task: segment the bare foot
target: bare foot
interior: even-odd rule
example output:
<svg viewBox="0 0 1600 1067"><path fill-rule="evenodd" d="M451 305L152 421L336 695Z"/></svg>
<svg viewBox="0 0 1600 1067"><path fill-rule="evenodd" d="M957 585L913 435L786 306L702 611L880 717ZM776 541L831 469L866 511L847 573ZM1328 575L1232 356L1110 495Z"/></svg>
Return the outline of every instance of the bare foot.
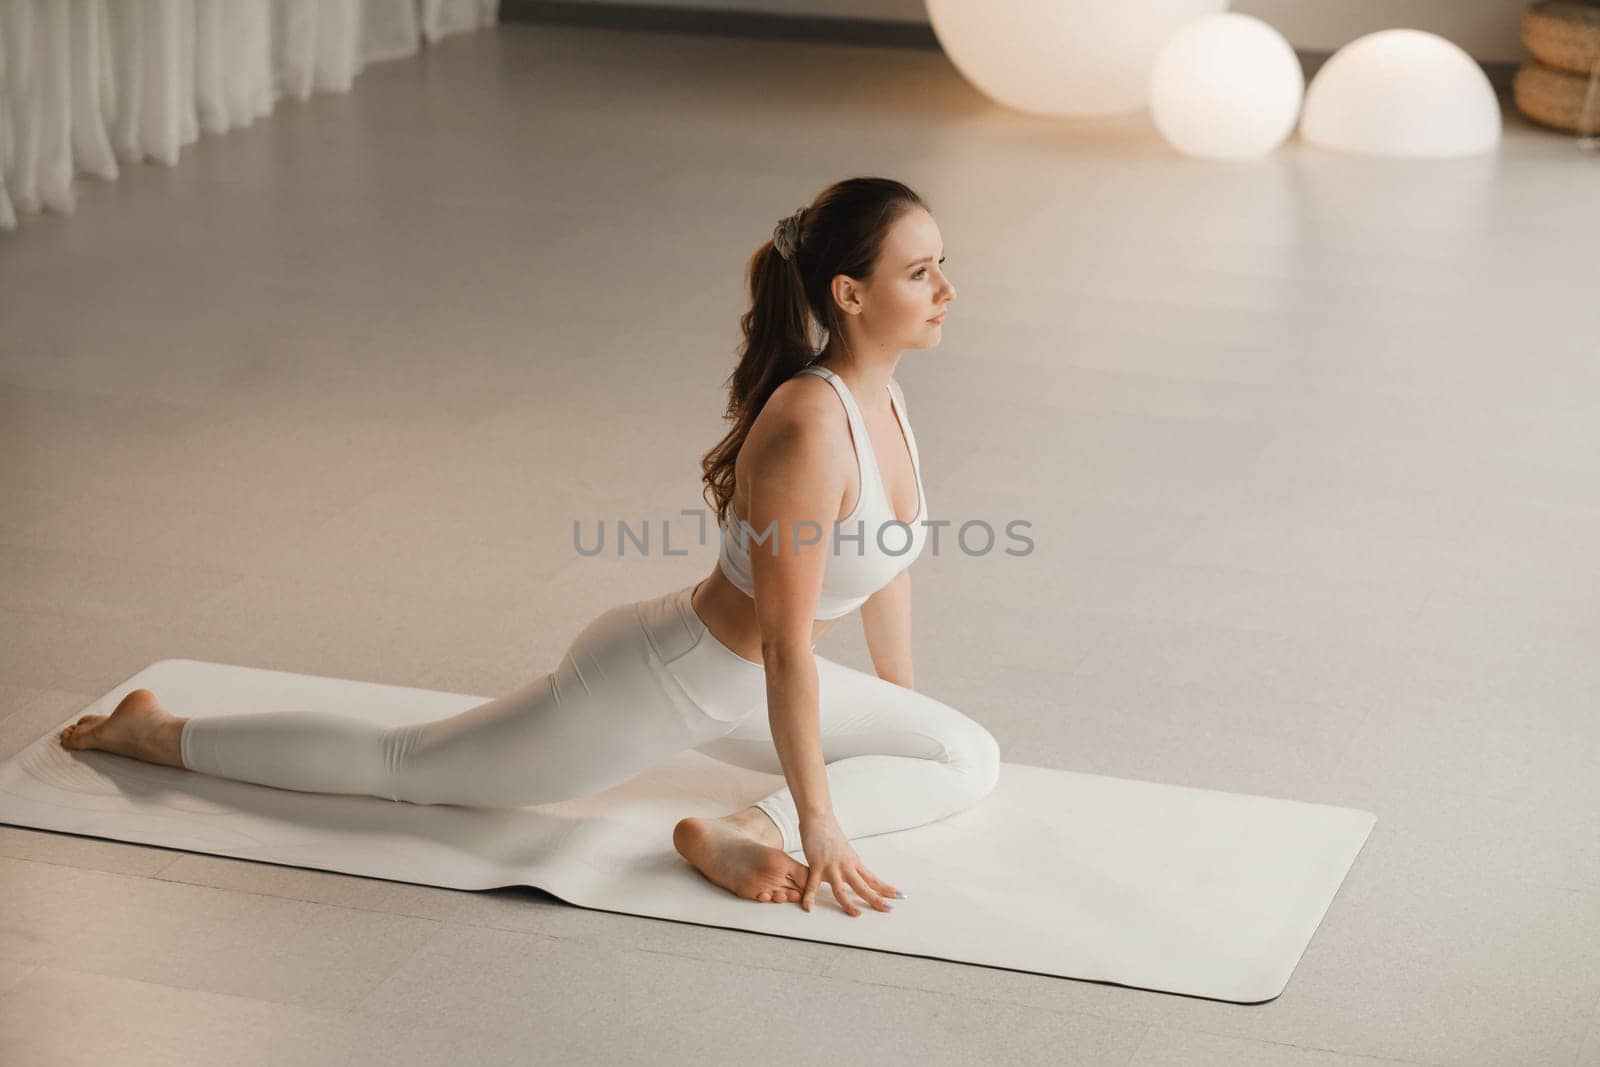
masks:
<svg viewBox="0 0 1600 1067"><path fill-rule="evenodd" d="M163 710L150 690L141 688L128 693L109 716L86 715L60 732L57 736L64 747L79 750L98 749L149 762L178 767L183 767L178 743L181 724L186 721Z"/></svg>
<svg viewBox="0 0 1600 1067"><path fill-rule="evenodd" d="M735 815L724 819L685 818L675 825L673 839L678 852L712 882L745 899L781 903L800 901L808 869L779 848L766 844Z"/></svg>

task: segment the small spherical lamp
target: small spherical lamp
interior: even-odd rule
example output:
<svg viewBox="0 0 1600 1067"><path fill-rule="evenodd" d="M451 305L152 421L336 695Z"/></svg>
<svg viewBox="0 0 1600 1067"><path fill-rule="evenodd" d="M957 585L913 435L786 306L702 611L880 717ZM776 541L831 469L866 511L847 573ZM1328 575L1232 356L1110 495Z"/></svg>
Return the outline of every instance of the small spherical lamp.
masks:
<svg viewBox="0 0 1600 1067"><path fill-rule="evenodd" d="M1151 70L1149 97L1154 122L1164 139L1181 153L1204 158L1226 159L1262 156L1276 149L1294 130L1306 85L1300 63L1288 41L1267 23L1243 14L1225 13L1204 16L1183 27L1162 47Z"/></svg>
<svg viewBox="0 0 1600 1067"><path fill-rule="evenodd" d="M1135 111L1146 106L1150 65L1163 42L1192 19L1225 10L1229 0L925 0L929 21L941 46L959 73L996 102L1024 113L1047 117L1082 116Z"/></svg>
<svg viewBox="0 0 1600 1067"><path fill-rule="evenodd" d="M1363 36L1336 52L1318 72L1307 89L1300 130L1305 141L1332 150L1363 154L1412 158L1444 158L1474 155L1493 150L1500 142L1502 125L1499 102L1482 68L1458 46L1434 34L1408 29L1394 29Z"/></svg>

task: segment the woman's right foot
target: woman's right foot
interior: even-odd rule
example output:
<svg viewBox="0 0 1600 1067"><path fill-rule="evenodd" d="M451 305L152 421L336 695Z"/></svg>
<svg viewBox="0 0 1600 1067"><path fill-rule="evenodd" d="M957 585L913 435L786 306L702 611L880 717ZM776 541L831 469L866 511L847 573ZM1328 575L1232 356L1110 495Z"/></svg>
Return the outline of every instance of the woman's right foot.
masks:
<svg viewBox="0 0 1600 1067"><path fill-rule="evenodd" d="M769 845L738 824L737 820L685 818L675 825L673 838L676 850L709 880L744 899L775 903L799 902L809 869L780 849Z"/></svg>
<svg viewBox="0 0 1600 1067"><path fill-rule="evenodd" d="M98 749L148 762L183 768L179 747L181 724L186 721L163 710L150 690L140 688L128 693L109 716L87 715L60 731L58 738L64 747L77 750Z"/></svg>

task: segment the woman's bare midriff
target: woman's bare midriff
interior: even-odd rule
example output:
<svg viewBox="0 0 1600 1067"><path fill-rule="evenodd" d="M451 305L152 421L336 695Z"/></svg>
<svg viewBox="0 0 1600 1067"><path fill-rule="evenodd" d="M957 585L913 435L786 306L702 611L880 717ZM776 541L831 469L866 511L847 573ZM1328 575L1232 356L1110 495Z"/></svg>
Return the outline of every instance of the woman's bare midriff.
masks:
<svg viewBox="0 0 1600 1067"><path fill-rule="evenodd" d="M753 600L728 580L719 567L715 567L710 576L696 587L691 598L691 607L713 636L740 656L757 664L762 664L761 634ZM840 619L813 619L811 641L813 645L838 623Z"/></svg>

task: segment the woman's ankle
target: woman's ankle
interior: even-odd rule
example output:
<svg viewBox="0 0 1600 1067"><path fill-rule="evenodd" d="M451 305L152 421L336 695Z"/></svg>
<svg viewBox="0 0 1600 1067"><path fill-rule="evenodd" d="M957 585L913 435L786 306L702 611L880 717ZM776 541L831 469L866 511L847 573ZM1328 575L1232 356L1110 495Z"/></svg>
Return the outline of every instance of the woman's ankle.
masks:
<svg viewBox="0 0 1600 1067"><path fill-rule="evenodd" d="M180 769L186 769L182 759L182 729L189 719L182 717L172 717L157 726L154 738L157 762Z"/></svg>
<svg viewBox="0 0 1600 1067"><path fill-rule="evenodd" d="M732 823L770 847L782 849L783 845L781 830L765 811L755 806L751 806L725 818Z"/></svg>

